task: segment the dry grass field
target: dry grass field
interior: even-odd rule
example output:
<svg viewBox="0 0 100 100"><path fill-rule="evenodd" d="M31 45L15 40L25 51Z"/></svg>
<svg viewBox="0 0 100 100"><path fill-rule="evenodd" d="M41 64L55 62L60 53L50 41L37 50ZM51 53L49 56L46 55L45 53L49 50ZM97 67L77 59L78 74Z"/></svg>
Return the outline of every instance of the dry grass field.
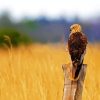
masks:
<svg viewBox="0 0 100 100"><path fill-rule="evenodd" d="M21 46L18 48L14 48L6 50L0 49L0 100L62 100L63 90L64 78L63 71L61 66L65 63L69 63L70 59L70 58L67 51L65 50L65 46L60 44L53 44L55 45L50 44L46 45L34 44L34 45L26 47L25 46ZM86 54L84 63L87 63L88 65L87 72L85 80L83 95L83 100L100 100L100 46L97 44L89 44L87 50L87 54Z"/></svg>

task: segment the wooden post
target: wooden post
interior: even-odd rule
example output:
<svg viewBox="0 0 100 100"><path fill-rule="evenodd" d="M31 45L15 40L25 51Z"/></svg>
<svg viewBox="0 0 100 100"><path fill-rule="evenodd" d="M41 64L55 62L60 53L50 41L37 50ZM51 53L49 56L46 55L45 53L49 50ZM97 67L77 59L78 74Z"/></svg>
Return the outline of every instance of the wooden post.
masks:
<svg viewBox="0 0 100 100"><path fill-rule="evenodd" d="M70 77L70 67L71 69L70 65L66 64L62 65L62 66L64 73L64 89L63 100L82 100L82 95L84 80L85 78L87 65L85 64L83 64L81 69L79 73L79 77L78 80L71 80Z"/></svg>

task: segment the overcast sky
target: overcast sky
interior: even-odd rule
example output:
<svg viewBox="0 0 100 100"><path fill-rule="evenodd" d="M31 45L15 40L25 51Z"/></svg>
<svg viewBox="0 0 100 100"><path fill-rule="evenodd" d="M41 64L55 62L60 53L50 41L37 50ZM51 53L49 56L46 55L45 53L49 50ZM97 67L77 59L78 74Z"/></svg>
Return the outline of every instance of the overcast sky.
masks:
<svg viewBox="0 0 100 100"><path fill-rule="evenodd" d="M3 10L7 10L11 12L14 17L19 18L26 15L37 17L40 15L45 15L50 17L53 18L60 17L58 16L65 15L72 16L76 15L80 16L84 18L95 16L96 14L100 13L100 0L0 0L0 12L5 11Z"/></svg>

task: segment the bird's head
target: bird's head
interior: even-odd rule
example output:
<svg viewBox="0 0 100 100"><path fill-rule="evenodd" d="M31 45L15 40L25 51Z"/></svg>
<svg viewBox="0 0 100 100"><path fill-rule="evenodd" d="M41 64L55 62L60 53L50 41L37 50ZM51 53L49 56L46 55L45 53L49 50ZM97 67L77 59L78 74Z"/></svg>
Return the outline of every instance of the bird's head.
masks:
<svg viewBox="0 0 100 100"><path fill-rule="evenodd" d="M74 33L83 31L82 30L82 29L80 25L78 24L75 24L71 25L70 30L71 34Z"/></svg>

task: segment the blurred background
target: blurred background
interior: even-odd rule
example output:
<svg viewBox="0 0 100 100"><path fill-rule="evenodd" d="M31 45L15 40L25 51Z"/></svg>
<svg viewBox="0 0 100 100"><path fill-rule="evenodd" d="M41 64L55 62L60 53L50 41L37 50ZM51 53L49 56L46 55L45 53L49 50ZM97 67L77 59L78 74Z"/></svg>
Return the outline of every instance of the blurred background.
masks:
<svg viewBox="0 0 100 100"><path fill-rule="evenodd" d="M21 43L27 44L30 43L34 43L38 42L43 43L54 42L52 43L59 42L63 42L67 40L69 33L69 28L71 24L78 23L82 25L83 29L83 31L87 36L89 40L89 42L99 42L100 40L100 4L99 0L83 0L85 1L79 0L69 0L71 1L65 0L59 0L61 1L55 0L49 0L51 1L45 0L36 0L38 1L30 0L6 0L0 0L0 45L1 45L5 42L6 42L5 38L10 37L11 41L14 46L18 45Z"/></svg>
<svg viewBox="0 0 100 100"><path fill-rule="evenodd" d="M64 74L62 68L62 64L71 64L71 61L69 53L66 47L66 42L70 33L69 29L71 25L76 23L80 24L83 28L83 32L87 35L89 43L88 44L87 51L85 56L84 63L88 65L87 70L86 77L84 83L83 95L82 100L100 100L100 43L99 45L100 38L100 0L0 0L0 100L62 100L63 95L64 79Z"/></svg>

